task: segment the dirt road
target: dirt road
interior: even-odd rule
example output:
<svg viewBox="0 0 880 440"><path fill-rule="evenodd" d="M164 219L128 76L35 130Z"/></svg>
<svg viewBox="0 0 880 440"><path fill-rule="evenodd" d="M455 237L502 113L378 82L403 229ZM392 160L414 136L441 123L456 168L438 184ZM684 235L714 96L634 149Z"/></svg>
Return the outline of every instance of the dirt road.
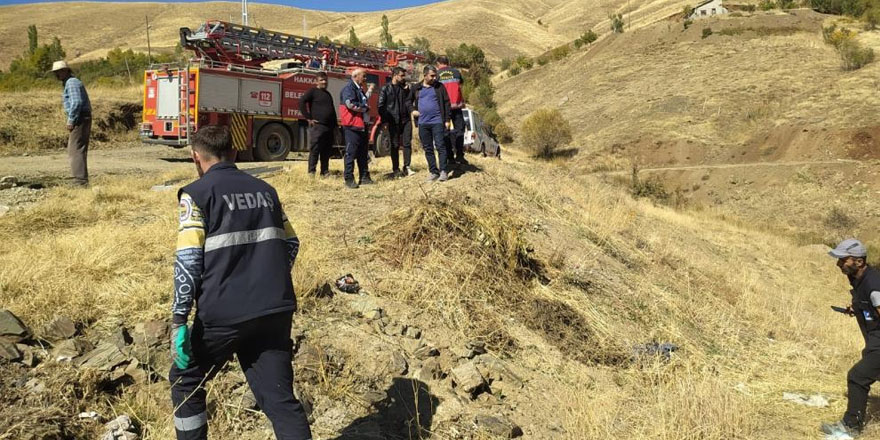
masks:
<svg viewBox="0 0 880 440"><path fill-rule="evenodd" d="M127 147L89 151L88 162L90 176L97 176L111 174L123 174L161 172L183 168L192 169L193 165L189 157L189 149L175 149L163 146L133 144ZM28 181L52 181L67 178L70 173L68 159L64 151L57 154L0 157L0 176L12 175ZM247 168L270 165L276 166L282 163L245 163L242 168ZM298 157L292 154L285 163L297 161Z"/></svg>

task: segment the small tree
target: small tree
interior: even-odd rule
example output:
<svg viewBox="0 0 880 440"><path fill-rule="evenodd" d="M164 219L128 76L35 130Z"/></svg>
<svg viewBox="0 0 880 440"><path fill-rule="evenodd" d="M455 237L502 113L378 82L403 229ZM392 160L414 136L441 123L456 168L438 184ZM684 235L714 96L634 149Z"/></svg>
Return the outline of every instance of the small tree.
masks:
<svg viewBox="0 0 880 440"><path fill-rule="evenodd" d="M837 47L842 61L842 66L844 70L856 70L874 61L875 54L872 48L865 48L855 40L853 39L844 41Z"/></svg>
<svg viewBox="0 0 880 440"><path fill-rule="evenodd" d="M598 35L592 30L588 30L587 32L582 35L580 39L586 44L591 44L597 40L598 39Z"/></svg>
<svg viewBox="0 0 880 440"><path fill-rule="evenodd" d="M32 55L36 50L38 46L38 34L36 26L32 24L28 26L27 32L28 36L28 53Z"/></svg>
<svg viewBox="0 0 880 440"><path fill-rule="evenodd" d="M426 38L420 37L416 37L413 41L411 48L418 51L423 51L425 52L430 51L431 45L430 41Z"/></svg>
<svg viewBox="0 0 880 440"><path fill-rule="evenodd" d="M693 7L689 5L685 5L682 10L682 14L684 19L688 19L693 13L694 12L694 8Z"/></svg>
<svg viewBox="0 0 880 440"><path fill-rule="evenodd" d="M360 47L362 44L357 35L353 27L350 27L348 39L347 43L349 46Z"/></svg>
<svg viewBox="0 0 880 440"><path fill-rule="evenodd" d="M572 141L572 131L570 125L558 109L541 108L535 111L524 120L520 128L519 137L523 145L532 152L533 156L544 159L552 158L559 148L564 146Z"/></svg>
<svg viewBox="0 0 880 440"><path fill-rule="evenodd" d="M381 21L380 42L380 46L393 49L396 48L394 42L393 37L390 33L389 28L389 21L387 15L382 15Z"/></svg>
<svg viewBox="0 0 880 440"><path fill-rule="evenodd" d="M617 33L624 33L624 21L621 14L610 14L609 19L611 22L611 28L612 32Z"/></svg>

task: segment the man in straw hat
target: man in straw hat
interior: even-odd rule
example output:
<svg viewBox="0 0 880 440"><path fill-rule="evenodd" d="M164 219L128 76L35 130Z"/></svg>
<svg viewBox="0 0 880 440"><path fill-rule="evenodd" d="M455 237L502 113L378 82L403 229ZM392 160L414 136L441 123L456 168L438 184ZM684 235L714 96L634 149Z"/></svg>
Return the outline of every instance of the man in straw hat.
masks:
<svg viewBox="0 0 880 440"><path fill-rule="evenodd" d="M67 129L69 133L68 146L68 151L74 183L81 186L88 186L88 178L87 155L92 120L90 100L82 82L74 76L66 62L62 60L53 63L52 72L63 85L62 102L67 118Z"/></svg>

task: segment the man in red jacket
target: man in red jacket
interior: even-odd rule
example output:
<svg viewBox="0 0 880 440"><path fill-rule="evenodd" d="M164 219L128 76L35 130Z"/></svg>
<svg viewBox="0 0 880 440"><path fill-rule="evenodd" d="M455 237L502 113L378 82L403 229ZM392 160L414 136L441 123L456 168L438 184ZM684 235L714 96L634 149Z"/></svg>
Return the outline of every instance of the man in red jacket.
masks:
<svg viewBox="0 0 880 440"><path fill-rule="evenodd" d="M437 74L439 82L443 84L450 99L450 118L454 127L450 132L446 143L447 157L450 164L458 163L464 165L469 164L464 157L464 120L463 111L465 104L462 89L464 82L463 78L459 70L449 66L449 59L445 56L439 56L437 59Z"/></svg>

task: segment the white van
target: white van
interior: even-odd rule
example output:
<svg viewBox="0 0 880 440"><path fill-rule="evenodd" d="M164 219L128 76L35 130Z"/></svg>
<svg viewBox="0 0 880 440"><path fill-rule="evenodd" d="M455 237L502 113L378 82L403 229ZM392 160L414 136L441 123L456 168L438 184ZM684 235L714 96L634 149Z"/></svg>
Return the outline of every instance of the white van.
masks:
<svg viewBox="0 0 880 440"><path fill-rule="evenodd" d="M501 146L497 141L489 128L483 121L476 112L469 108L465 108L463 112L465 124L464 141L464 146L468 151L481 153L485 156L501 157Z"/></svg>

